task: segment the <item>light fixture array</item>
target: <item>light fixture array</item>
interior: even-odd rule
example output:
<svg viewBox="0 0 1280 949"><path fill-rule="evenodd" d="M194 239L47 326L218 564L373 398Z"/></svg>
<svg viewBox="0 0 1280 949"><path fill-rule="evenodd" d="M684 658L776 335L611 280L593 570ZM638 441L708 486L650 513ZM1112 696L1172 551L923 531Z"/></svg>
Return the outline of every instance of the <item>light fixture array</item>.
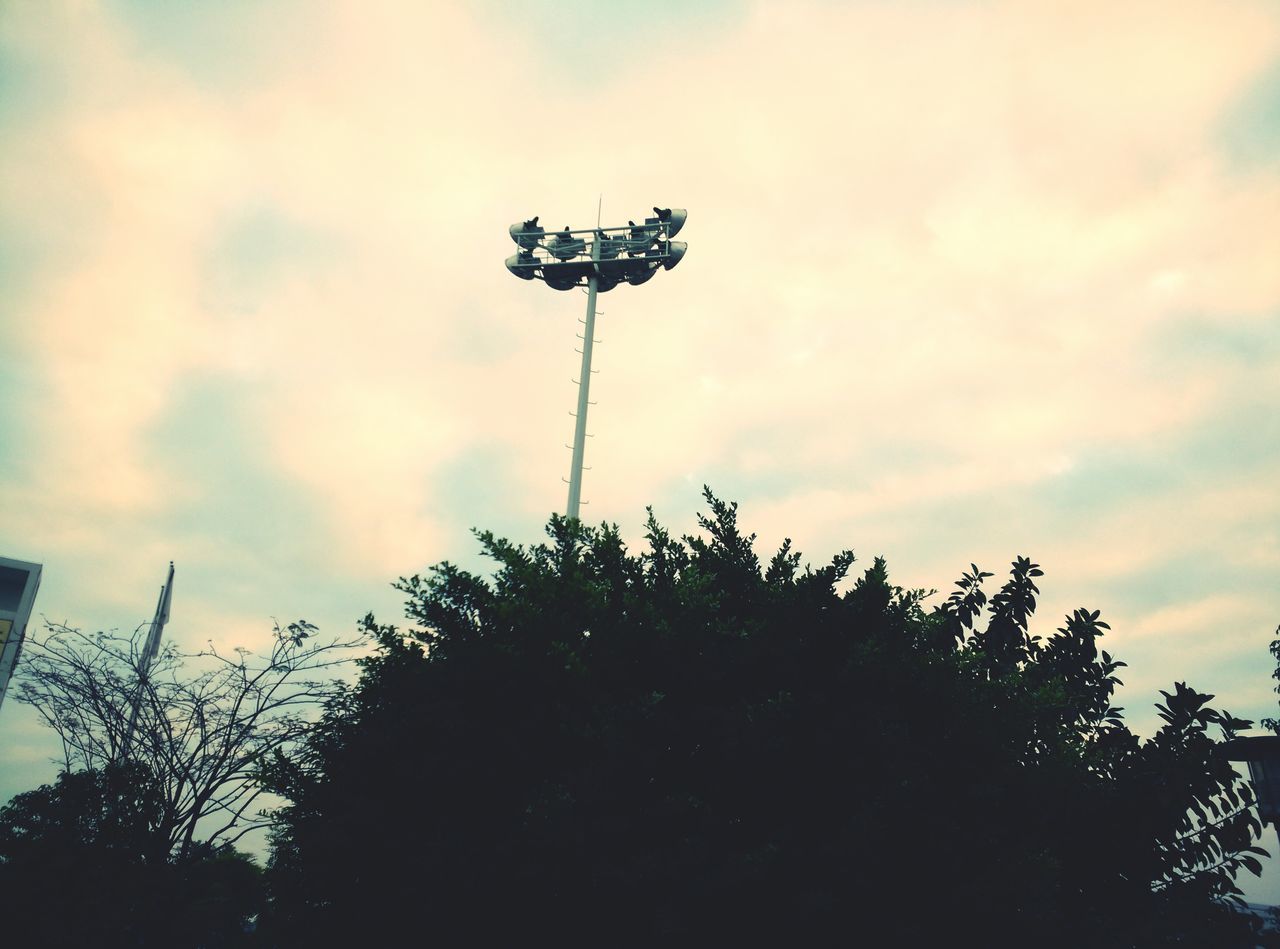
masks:
<svg viewBox="0 0 1280 949"><path fill-rule="evenodd" d="M645 218L641 225L629 220L626 226L572 230L567 226L562 230L548 234L538 223L538 217L511 225L508 232L520 250L505 260L507 270L524 280L541 279L552 289L565 290L587 285L594 274L598 292L607 292L621 283L639 285L649 280L659 268L670 270L683 258L688 245L673 239L687 220L687 210L654 207L654 216Z"/></svg>

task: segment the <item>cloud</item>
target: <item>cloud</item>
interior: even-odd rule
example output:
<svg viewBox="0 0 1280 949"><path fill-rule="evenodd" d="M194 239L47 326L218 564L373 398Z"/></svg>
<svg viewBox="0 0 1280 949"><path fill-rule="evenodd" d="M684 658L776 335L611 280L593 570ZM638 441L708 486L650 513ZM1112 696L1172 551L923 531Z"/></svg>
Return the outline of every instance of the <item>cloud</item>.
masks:
<svg viewBox="0 0 1280 949"><path fill-rule="evenodd" d="M1193 425L1222 408L1221 378L1200 372L1173 382L1141 371L1150 335L1177 313L1212 311L1219 326L1262 318L1280 299L1273 259L1277 185L1226 164L1212 135L1276 53L1277 25L1261 6L1105 9L840 6L754 7L698 24L698 43L659 44L644 50L647 71L613 70L590 81L550 69L546 52L490 8L366 8L342 3L256 14L235 58L225 40L243 10L208 26L216 38L204 54L181 18L147 25L127 7L64 17L64 108L21 128L9 201L35 219L35 203L88 217L78 247L32 305L28 350L41 354L49 420L43 466L85 513L153 507L180 490L143 462L145 442L186 373L223 373L251 388L260 449L281 478L312 494L352 561L388 566L443 540L420 496L431 478L479 443L501 443L527 488L564 469L554 418L573 396L548 382L577 372L564 328L580 302L501 283L494 234L526 204L573 215L582 173L618 188L617 207L644 190L698 195L690 262L641 294L605 296L592 477L620 514L642 505L655 484L720 466L828 473L820 491L864 469L852 514L1051 478L1083 451ZM924 465L881 466L866 449L891 443L915 445ZM50 55L53 29L18 31L31 56ZM633 39L599 24L600 47L635 54ZM276 227L271 248L251 228ZM559 503L552 489L532 509Z"/></svg>

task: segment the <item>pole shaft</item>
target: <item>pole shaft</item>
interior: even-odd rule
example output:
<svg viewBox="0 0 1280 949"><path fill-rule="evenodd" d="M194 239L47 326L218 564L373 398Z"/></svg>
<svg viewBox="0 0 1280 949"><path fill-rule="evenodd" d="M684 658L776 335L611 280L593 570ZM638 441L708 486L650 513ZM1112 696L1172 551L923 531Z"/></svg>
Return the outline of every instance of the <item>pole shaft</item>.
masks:
<svg viewBox="0 0 1280 949"><path fill-rule="evenodd" d="M598 279L594 266L588 281L588 301L583 339L575 433L566 516L572 519L579 518L590 382ZM599 239L593 241L592 259L599 261Z"/></svg>
<svg viewBox="0 0 1280 949"><path fill-rule="evenodd" d="M174 564L170 562L167 578L161 589L156 609L138 666L138 677L132 702L129 720L122 744L121 756L125 758L129 758L145 689L148 681L150 668L158 651L165 623L167 622L174 575Z"/></svg>

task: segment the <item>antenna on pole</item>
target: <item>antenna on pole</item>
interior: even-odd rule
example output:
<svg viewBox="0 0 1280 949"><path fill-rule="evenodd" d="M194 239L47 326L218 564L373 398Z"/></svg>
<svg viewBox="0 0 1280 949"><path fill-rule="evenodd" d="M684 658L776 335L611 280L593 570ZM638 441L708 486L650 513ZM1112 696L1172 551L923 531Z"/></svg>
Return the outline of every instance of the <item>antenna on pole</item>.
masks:
<svg viewBox="0 0 1280 949"><path fill-rule="evenodd" d="M164 626L169 620L174 574L174 565L171 560L165 584L161 589L156 609L138 666L138 681L131 707L130 716L122 745L122 757L127 758L130 752L144 691L150 668L159 650Z"/></svg>

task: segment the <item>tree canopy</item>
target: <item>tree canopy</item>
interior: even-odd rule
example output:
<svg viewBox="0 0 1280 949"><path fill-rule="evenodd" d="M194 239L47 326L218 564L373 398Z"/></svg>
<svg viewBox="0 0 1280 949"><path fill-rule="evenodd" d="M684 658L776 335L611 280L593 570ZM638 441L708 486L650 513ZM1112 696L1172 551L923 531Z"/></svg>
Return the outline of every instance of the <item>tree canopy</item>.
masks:
<svg viewBox="0 0 1280 949"><path fill-rule="evenodd" d="M4 934L7 945L30 947L134 946L223 948L247 944L246 922L261 911L265 897L260 867L230 847L193 846L180 860L170 855L167 838L157 833L166 807L163 787L144 765L123 761L98 769L61 773L56 782L16 796L0 810L0 890L5 902Z"/></svg>
<svg viewBox="0 0 1280 949"><path fill-rule="evenodd" d="M973 565L944 599L893 585L881 559L853 577L850 551L814 570L787 544L765 563L738 526L736 507L708 494L699 534L675 538L649 515L645 550L629 552L617 528L552 517L546 543L524 547L482 532L477 537L496 568L489 579L448 564L400 581L412 629L364 621L379 643L356 688L334 701L299 755L274 757L267 779L288 801L274 838L272 938L282 945L331 945L416 932L446 944L556 941L565 945L824 943L864 937L904 944L1148 946L1170 944L1254 945L1247 919L1231 911L1237 870L1257 871L1259 829L1248 789L1224 758L1219 740L1247 724L1209 706L1212 697L1176 682L1159 707L1164 726L1143 742L1111 703L1121 663L1098 646L1108 626L1095 610L1077 609L1047 637L1030 630L1042 570L1023 556L988 601L985 572Z"/></svg>

